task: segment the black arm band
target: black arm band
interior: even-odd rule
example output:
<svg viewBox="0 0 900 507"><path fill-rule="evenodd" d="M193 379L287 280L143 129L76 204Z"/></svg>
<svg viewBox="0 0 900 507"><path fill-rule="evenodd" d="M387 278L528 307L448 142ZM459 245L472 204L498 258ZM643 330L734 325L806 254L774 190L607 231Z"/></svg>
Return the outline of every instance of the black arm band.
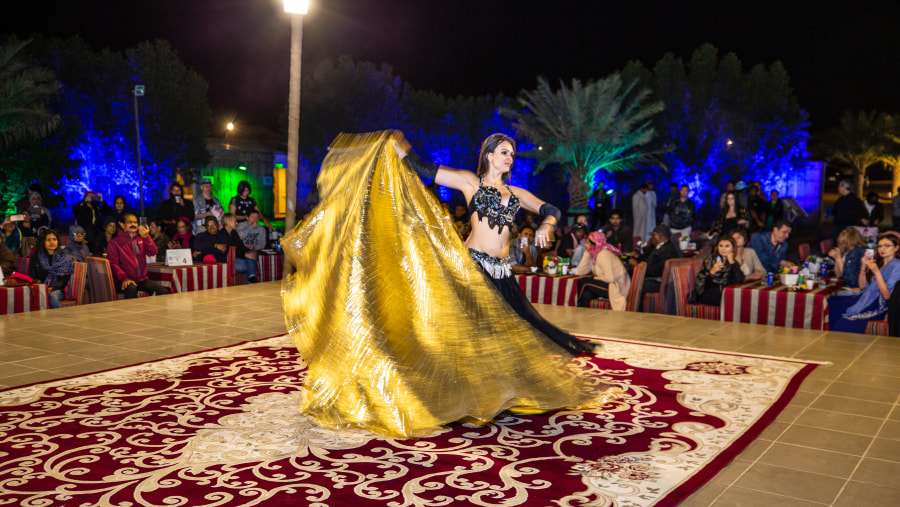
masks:
<svg viewBox="0 0 900 507"><path fill-rule="evenodd" d="M555 218L557 225L561 219L561 211L556 207L548 203L544 203L540 208L539 212L544 220L549 216L551 216Z"/></svg>
<svg viewBox="0 0 900 507"><path fill-rule="evenodd" d="M402 160L414 170L421 179L427 179L433 181L439 168L439 166L433 162L423 160L414 150L410 150Z"/></svg>

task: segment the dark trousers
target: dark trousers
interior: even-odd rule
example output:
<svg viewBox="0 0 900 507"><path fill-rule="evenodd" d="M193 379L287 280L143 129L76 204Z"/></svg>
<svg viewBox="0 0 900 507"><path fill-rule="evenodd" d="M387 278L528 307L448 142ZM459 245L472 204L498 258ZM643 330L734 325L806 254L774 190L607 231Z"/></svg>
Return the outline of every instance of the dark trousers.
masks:
<svg viewBox="0 0 900 507"><path fill-rule="evenodd" d="M577 287L578 291L577 304L578 307L588 307L591 300L598 298L608 299L609 291L607 282L588 276L581 278L577 281Z"/></svg>
<svg viewBox="0 0 900 507"><path fill-rule="evenodd" d="M149 279L139 282L135 285L131 285L123 291L124 297L126 299L138 298L138 292L141 291L154 295L161 295L170 293L169 289L158 282L153 280Z"/></svg>

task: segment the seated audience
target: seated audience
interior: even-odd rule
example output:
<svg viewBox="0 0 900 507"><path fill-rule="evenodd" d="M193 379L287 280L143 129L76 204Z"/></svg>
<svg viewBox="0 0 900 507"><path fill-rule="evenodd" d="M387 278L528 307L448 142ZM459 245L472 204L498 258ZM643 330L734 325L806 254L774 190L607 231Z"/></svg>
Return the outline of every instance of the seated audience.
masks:
<svg viewBox="0 0 900 507"><path fill-rule="evenodd" d="M509 257L511 261L512 269L514 273L531 273L531 267L540 267L540 249L534 243L534 230L531 226L521 225L517 236L518 240L513 243L509 248Z"/></svg>
<svg viewBox="0 0 900 507"><path fill-rule="evenodd" d="M861 233L856 228L850 227L844 229L838 236L837 241L837 245L826 254L834 260L834 266L835 276L843 278L846 287L853 289L859 289L859 273L862 266L862 261L866 251L867 245L863 239Z"/></svg>
<svg viewBox="0 0 900 507"><path fill-rule="evenodd" d="M193 230L191 222L187 217L181 217L176 220L176 232L168 244L168 248L173 249L193 249L194 241Z"/></svg>
<svg viewBox="0 0 900 507"><path fill-rule="evenodd" d="M16 222L12 221L11 215L4 218L2 225L0 225L0 236L2 236L2 244L15 254L20 250L22 235Z"/></svg>
<svg viewBox="0 0 900 507"><path fill-rule="evenodd" d="M239 273L246 273L248 283L258 283L257 272L257 265L256 260L246 258L247 249L237 231L238 224L234 215L230 213L226 213L223 218L223 229L229 236L229 246L235 247L235 271Z"/></svg>
<svg viewBox="0 0 900 507"><path fill-rule="evenodd" d="M776 273L782 267L794 267L793 263L785 260L788 246L787 241L792 230L792 224L785 220L779 220L774 225L771 231L756 234L751 240L749 245L756 253L764 268L769 272Z"/></svg>
<svg viewBox="0 0 900 507"><path fill-rule="evenodd" d="M107 249L107 257L114 277L116 289L123 293L125 299L132 299L138 297L138 290L155 295L168 294L170 289L147 277L147 256L155 256L157 252L155 245L149 236L149 228L145 226L140 226L136 215L132 213L126 213L120 225L122 229L109 243Z"/></svg>
<svg viewBox="0 0 900 507"><path fill-rule="evenodd" d="M739 265L746 281L758 280L767 275L766 269L762 264L755 250L746 246L749 242L749 234L746 229L740 228L732 232L731 235L735 242L735 260Z"/></svg>
<svg viewBox="0 0 900 507"><path fill-rule="evenodd" d="M156 262L165 262L166 255L166 251L169 247L171 240L164 232L165 224L161 219L154 219L149 224L150 236L157 248Z"/></svg>
<svg viewBox="0 0 900 507"><path fill-rule="evenodd" d="M64 291L74 270L74 262L71 256L59 251L59 240L56 232L51 229L46 229L40 234L35 251L30 257L28 276L48 286L50 290L49 305L53 309L62 307L60 302L64 297Z"/></svg>
<svg viewBox="0 0 900 507"><path fill-rule="evenodd" d="M237 223L237 232L247 250L246 258L254 260L257 258L259 251L265 248L267 240L268 232L265 227L259 225L260 213L256 210L252 210L248 212L246 221Z"/></svg>
<svg viewBox="0 0 900 507"><path fill-rule="evenodd" d="M687 300L692 303L719 306L724 288L744 281L744 276L739 263L735 257L736 246L735 239L729 236L723 236L718 240L716 248L708 257L703 260L695 281L694 287Z"/></svg>
<svg viewBox="0 0 900 507"><path fill-rule="evenodd" d="M613 310L618 311L625 311L627 298L631 283L631 279L620 258L621 252L613 246L607 243L605 235L601 232L594 231L589 234L585 248L586 252L576 270L576 274L584 276L577 281L578 294L577 305L581 307L588 307L592 299L599 298L608 299Z"/></svg>
<svg viewBox="0 0 900 507"><path fill-rule="evenodd" d="M640 253L636 251L632 252L628 263L633 266L641 262L647 262L642 294L660 291L661 279L666 260L681 257L678 250L670 240L671 234L669 228L663 224L659 224L651 234L649 243L643 247Z"/></svg>
<svg viewBox="0 0 900 507"><path fill-rule="evenodd" d="M609 244L614 245L622 252L629 253L633 250L632 230L624 224L622 212L618 209L614 209L609 212L608 223L602 227L602 231L606 237Z"/></svg>
<svg viewBox="0 0 900 507"><path fill-rule="evenodd" d="M559 241L558 254L559 256L571 259L574 257L577 247L582 245L586 242L587 228L583 223L576 222L572 226L569 233L564 235ZM572 262L572 264L577 266L578 262Z"/></svg>
<svg viewBox="0 0 900 507"><path fill-rule="evenodd" d="M78 262L86 262L85 258L91 256L91 253L86 242L86 232L82 227L76 224L69 227L69 242L63 249L64 252L73 257L74 260Z"/></svg>
<svg viewBox="0 0 900 507"><path fill-rule="evenodd" d="M892 232L880 235L874 259L864 256L858 279L861 293L843 296L832 296L829 301L830 330L857 333L863 333L868 322L872 320L883 320L888 312L888 301L900 276L900 261L897 257L897 252L900 247L900 234Z"/></svg>
<svg viewBox="0 0 900 507"><path fill-rule="evenodd" d="M108 245L116 235L118 228L117 224L112 217L107 217L103 223L102 232L95 237L93 242L90 246L90 251L97 256L102 256L106 254Z"/></svg>
<svg viewBox="0 0 900 507"><path fill-rule="evenodd" d="M165 231L167 235L174 238L176 234L176 223L179 218L186 218L189 224L194 220L194 203L189 199L183 198L183 188L181 184L175 182L170 185L169 191L170 193L170 198L163 201L160 205L158 212L158 218L162 219L166 226Z"/></svg>
<svg viewBox="0 0 900 507"><path fill-rule="evenodd" d="M207 257L210 256L214 259L216 263L225 263L227 260L227 253L229 245L229 234L219 228L218 219L214 216L207 216L205 220L206 230L195 236L192 256L196 262L208 262Z"/></svg>
<svg viewBox="0 0 900 507"><path fill-rule="evenodd" d="M707 236L711 238L715 238L726 231L734 230L739 227L749 228L751 224L751 217L749 211L740 205L737 194L732 191L725 193L724 206L718 216L712 228L708 231Z"/></svg>

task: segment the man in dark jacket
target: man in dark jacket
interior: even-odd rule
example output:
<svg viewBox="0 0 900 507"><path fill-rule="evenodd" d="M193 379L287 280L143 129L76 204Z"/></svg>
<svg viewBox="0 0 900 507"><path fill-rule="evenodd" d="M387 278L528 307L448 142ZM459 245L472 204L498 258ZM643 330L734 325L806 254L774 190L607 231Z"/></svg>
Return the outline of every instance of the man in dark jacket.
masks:
<svg viewBox="0 0 900 507"><path fill-rule="evenodd" d="M681 257L679 251L670 240L671 232L664 224L660 224L654 230L651 235L649 244L645 245L640 254L636 251L631 253L630 263L635 264L646 261L647 266L642 294L659 291L664 267L667 260Z"/></svg>
<svg viewBox="0 0 900 507"><path fill-rule="evenodd" d="M184 217L188 219L189 224L193 223L195 213L194 209L194 205L192 201L183 197L183 187L176 182L171 184L170 189L170 198L161 203L158 213L158 218L164 221L166 235L172 239L177 232L176 223L179 218Z"/></svg>
<svg viewBox="0 0 900 507"><path fill-rule="evenodd" d="M169 293L169 289L157 282L148 278L147 274L146 257L156 255L157 249L153 241L149 236L149 229L145 226L138 226L138 217L130 212L123 215L123 222L120 222L121 229L107 245L107 256L115 281L116 289L124 294L125 299L137 298L138 290L156 295Z"/></svg>
<svg viewBox="0 0 900 507"><path fill-rule="evenodd" d="M612 209L609 214L609 222L603 226L602 231L606 237L608 244L615 245L624 253L631 252L633 248L632 230L624 225L621 211L617 209Z"/></svg>
<svg viewBox="0 0 900 507"><path fill-rule="evenodd" d="M841 181L838 186L838 191L840 196L833 206L832 210L833 222L832 238L836 238L842 230L848 227L861 225L863 214L865 210L861 200L853 193L853 185L851 181L846 179Z"/></svg>

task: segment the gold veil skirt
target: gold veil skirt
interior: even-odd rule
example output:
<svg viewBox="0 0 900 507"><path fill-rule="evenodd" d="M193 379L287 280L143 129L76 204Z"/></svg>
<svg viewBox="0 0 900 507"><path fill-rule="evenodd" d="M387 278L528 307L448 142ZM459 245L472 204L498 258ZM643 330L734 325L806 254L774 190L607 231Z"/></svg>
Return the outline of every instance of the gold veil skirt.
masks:
<svg viewBox="0 0 900 507"><path fill-rule="evenodd" d="M596 405L606 398L609 386L587 383L565 367L570 356L514 313L475 264L438 200L424 187L417 175L402 163L391 144L391 131L357 135L342 134L334 141L321 169L318 184L321 201L304 223L280 240L285 253L297 269L282 284L286 323L308 367L302 411L327 428L361 428L390 437L423 437L446 423L470 418L486 422L510 407L528 407L538 410Z"/></svg>

